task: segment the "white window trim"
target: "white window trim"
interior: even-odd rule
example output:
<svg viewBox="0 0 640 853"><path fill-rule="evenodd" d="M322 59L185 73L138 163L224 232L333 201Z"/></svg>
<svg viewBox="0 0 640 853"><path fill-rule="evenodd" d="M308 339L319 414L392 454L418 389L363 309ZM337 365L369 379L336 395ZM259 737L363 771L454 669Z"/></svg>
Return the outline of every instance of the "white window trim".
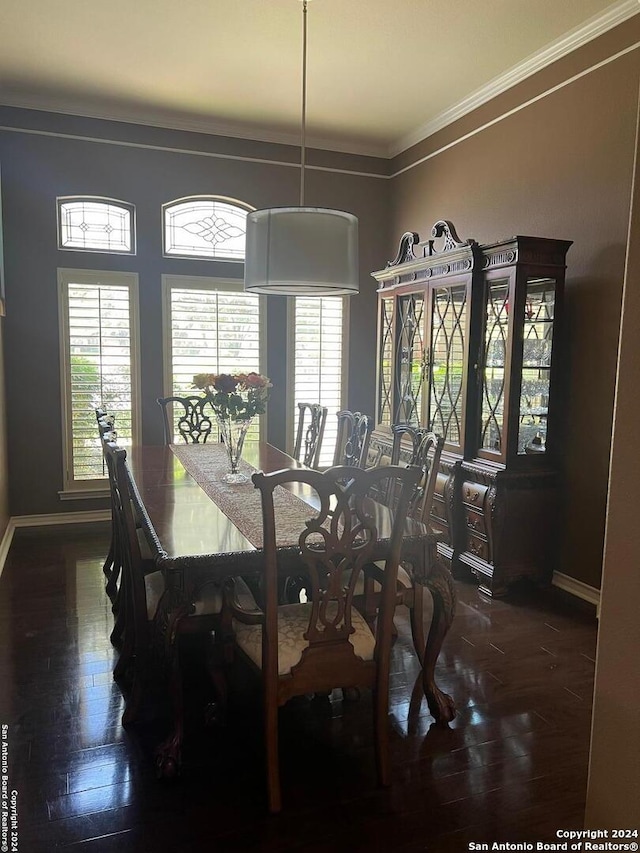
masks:
<svg viewBox="0 0 640 853"><path fill-rule="evenodd" d="M56 198L56 215L57 247L58 251L116 255L129 257L137 255L137 233L136 210L135 205L124 200L107 197L86 195L75 195L73 196L60 196ZM60 209L62 203L82 200L107 203L116 206L121 206L130 210L131 216L131 250L113 250L93 248L73 247L61 246Z"/></svg>
<svg viewBox="0 0 640 853"><path fill-rule="evenodd" d="M288 454L292 454L295 442L295 338L295 297L287 297L287 382L286 405L287 409L286 428L286 445ZM349 350L350 303L349 297L342 297L343 301L342 330L341 388L341 408L346 408L348 398ZM307 402L313 403L318 401L312 400Z"/></svg>
<svg viewBox="0 0 640 853"><path fill-rule="evenodd" d="M163 380L165 397L173 395L172 347L171 310L171 288L197 289L209 291L220 290L244 292L244 283L242 279L162 274L162 316L163 338ZM262 295L259 298L259 330L260 338L258 371L264 374L266 370L267 338L267 297ZM266 441L269 404L265 413L259 417L259 433L261 441ZM199 393L194 388L194 394Z"/></svg>
<svg viewBox="0 0 640 853"><path fill-rule="evenodd" d="M219 256L215 256L172 253L166 253L166 237L165 216L167 208L190 201L203 200L219 201L242 209L249 213L257 209L256 208L236 198L213 194L199 194L180 198L165 202L161 206L162 254L164 258L192 261L200 261L236 264L244 264L244 258L238 258Z"/></svg>
<svg viewBox="0 0 640 853"><path fill-rule="evenodd" d="M71 395L70 376L67 367L70 362L67 288L69 284L116 285L129 287L130 297L131 385L132 403L132 444L140 444L141 405L140 400L140 357L138 273L103 271L69 268L58 268L58 307L59 325L63 444L63 488L58 493L61 500L90 499L109 496L107 478L74 481L72 475ZM99 434L96 426L96 439Z"/></svg>

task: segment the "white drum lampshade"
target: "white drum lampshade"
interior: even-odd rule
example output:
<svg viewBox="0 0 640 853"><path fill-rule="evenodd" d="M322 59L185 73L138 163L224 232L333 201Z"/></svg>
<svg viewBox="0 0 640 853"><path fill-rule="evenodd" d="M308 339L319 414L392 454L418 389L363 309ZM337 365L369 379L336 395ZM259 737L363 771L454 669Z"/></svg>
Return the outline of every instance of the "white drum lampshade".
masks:
<svg viewBox="0 0 640 853"><path fill-rule="evenodd" d="M251 212L247 217L245 263L245 290L254 293L290 296L352 295L358 292L358 220L354 215L343 211L300 206L265 209Z"/></svg>

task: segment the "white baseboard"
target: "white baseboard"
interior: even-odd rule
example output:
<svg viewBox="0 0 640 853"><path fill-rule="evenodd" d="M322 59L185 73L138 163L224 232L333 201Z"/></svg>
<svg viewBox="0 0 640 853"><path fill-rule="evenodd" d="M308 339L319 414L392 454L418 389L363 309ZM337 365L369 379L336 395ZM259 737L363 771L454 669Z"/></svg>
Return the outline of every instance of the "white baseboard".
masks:
<svg viewBox="0 0 640 853"><path fill-rule="evenodd" d="M64 513L56 513L15 516L11 518L9 524L13 522L14 528L47 526L63 524L84 523L111 521L111 510L93 510L91 511L83 511Z"/></svg>
<svg viewBox="0 0 640 853"><path fill-rule="evenodd" d="M599 617L600 605L600 590L585 583L560 572L554 572L552 581L553 585L595 606L596 608L596 616Z"/></svg>
<svg viewBox="0 0 640 853"><path fill-rule="evenodd" d="M11 545L15 530L19 528L48 526L65 524L107 522L111 521L111 510L95 510L64 513L57 513L16 516L10 518L0 544L0 577Z"/></svg>
<svg viewBox="0 0 640 853"><path fill-rule="evenodd" d="M0 543L0 577L1 577L4 566L12 541L15 529L15 525L10 517L7 527Z"/></svg>

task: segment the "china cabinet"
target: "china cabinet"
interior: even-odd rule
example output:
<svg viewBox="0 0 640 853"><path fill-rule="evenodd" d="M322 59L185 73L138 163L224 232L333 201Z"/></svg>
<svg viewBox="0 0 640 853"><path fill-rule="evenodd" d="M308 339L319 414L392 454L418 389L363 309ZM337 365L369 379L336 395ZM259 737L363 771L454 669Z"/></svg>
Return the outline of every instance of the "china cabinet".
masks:
<svg viewBox="0 0 640 853"><path fill-rule="evenodd" d="M558 413L556 356L568 241L520 236L485 245L459 238L451 222L436 222L430 239L421 243L416 233L404 234L396 258L373 276L379 283L378 359L376 426L371 442L370 461L387 455L392 424L401 422L426 427L443 436L444 442L431 521L442 536L439 551L455 571L465 566L479 579L481 591L491 595L503 595L510 583L524 576L549 582L552 572L558 448L554 445Z"/></svg>

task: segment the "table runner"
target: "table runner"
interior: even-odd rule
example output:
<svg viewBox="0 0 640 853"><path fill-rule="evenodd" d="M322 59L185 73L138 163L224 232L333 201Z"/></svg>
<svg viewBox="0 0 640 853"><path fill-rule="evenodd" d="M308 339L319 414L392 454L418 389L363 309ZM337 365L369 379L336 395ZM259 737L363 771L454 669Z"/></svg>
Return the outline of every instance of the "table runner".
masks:
<svg viewBox="0 0 640 853"><path fill-rule="evenodd" d="M189 474L250 542L257 548L261 548L263 543L263 533L260 489L255 489L250 479L247 484L237 485L228 484L222 481L222 476L229 471L228 455L222 443L207 444L171 445L171 449ZM314 516L315 510L294 494L279 486L274 491L274 506L276 521L276 543L279 548L297 544L300 533L304 528L305 522ZM239 465L239 471L249 476L257 470L242 459Z"/></svg>

